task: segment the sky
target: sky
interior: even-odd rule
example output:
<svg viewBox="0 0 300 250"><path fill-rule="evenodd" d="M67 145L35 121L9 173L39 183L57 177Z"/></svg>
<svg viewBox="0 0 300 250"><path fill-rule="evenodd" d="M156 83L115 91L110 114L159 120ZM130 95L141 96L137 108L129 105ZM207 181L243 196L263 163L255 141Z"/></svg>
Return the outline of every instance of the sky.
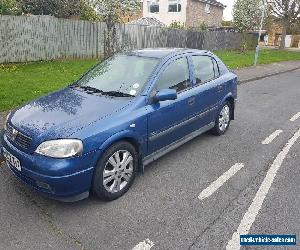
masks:
<svg viewBox="0 0 300 250"><path fill-rule="evenodd" d="M224 11L224 20L232 20L232 10L234 2L234 0L217 0L223 4L225 4L227 6Z"/></svg>

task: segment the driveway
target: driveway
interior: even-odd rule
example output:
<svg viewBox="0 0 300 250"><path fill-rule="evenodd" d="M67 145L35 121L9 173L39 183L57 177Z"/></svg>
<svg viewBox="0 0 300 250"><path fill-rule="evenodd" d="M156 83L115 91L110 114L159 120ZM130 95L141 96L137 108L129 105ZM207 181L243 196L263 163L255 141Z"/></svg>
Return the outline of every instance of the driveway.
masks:
<svg viewBox="0 0 300 250"><path fill-rule="evenodd" d="M19 183L12 175L4 163L0 168L0 225L0 249L133 249L224 249L234 237L234 232L243 227L246 220L252 234L295 234L300 238L300 173L299 169L300 145L297 133L300 126L300 118L296 115L300 110L300 70L242 84L238 87L239 95L236 113L236 117L226 135L218 137L209 134L205 134L191 141L148 166L143 175L139 175L129 192L118 200L108 203L99 201L94 197L72 204L62 203L44 198ZM260 187L266 185L266 181L272 185L261 197ZM254 222L247 214L248 208L254 206ZM264 198L263 203L257 206L257 196ZM229 179L222 184L222 178ZM279 156L281 163L275 162Z"/></svg>

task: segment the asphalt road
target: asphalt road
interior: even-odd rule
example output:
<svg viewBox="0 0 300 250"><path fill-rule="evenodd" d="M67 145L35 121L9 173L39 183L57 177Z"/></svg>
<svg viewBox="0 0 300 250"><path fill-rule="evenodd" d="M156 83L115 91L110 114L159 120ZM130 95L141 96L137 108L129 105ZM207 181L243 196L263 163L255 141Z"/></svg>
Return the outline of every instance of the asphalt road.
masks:
<svg viewBox="0 0 300 250"><path fill-rule="evenodd" d="M218 137L208 134L200 136L148 166L143 175L139 175L128 193L116 201L107 203L99 201L92 197L83 201L71 204L45 199L21 184L14 178L4 164L0 167L0 249L125 249L149 249L225 249L237 229L243 226L243 220L249 222L249 218L244 216L250 207L255 207L257 216L250 225L249 234L295 234L300 238L300 194L300 138L294 141L287 150L285 146L300 128L300 118L292 122L290 118L300 111L300 70L295 71L247 83L239 86L239 99L236 112L236 118L226 135ZM202 200L198 198L199 194L237 163L244 163L243 167L208 197ZM269 175L273 167L277 167L278 156L282 162L274 175L269 189L261 206L256 205L257 193ZM274 140L265 145L261 143L276 130L283 130Z"/></svg>

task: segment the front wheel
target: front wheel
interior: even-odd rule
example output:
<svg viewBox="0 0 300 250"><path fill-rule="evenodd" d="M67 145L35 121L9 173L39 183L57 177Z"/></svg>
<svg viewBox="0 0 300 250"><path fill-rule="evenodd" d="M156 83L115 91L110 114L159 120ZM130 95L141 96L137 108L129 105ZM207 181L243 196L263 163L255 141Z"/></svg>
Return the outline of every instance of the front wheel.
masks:
<svg viewBox="0 0 300 250"><path fill-rule="evenodd" d="M118 198L128 191L134 180L138 163L138 155L133 145L125 141L123 141L115 144L110 147L103 155L99 161L96 168L93 178L93 183L92 187L93 193L97 195L101 199L110 201Z"/></svg>
<svg viewBox="0 0 300 250"><path fill-rule="evenodd" d="M215 122L215 126L212 131L215 135L222 135L226 132L230 125L231 117L231 106L229 102L225 102L222 107L217 117Z"/></svg>

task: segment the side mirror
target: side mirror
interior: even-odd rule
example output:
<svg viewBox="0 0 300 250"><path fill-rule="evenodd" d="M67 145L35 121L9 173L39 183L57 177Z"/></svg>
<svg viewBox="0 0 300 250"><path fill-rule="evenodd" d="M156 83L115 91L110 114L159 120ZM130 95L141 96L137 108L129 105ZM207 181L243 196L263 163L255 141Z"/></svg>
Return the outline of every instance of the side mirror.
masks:
<svg viewBox="0 0 300 250"><path fill-rule="evenodd" d="M163 89L159 91L154 97L154 101L157 102L171 100L176 100L177 98L177 94L176 90L172 89Z"/></svg>

